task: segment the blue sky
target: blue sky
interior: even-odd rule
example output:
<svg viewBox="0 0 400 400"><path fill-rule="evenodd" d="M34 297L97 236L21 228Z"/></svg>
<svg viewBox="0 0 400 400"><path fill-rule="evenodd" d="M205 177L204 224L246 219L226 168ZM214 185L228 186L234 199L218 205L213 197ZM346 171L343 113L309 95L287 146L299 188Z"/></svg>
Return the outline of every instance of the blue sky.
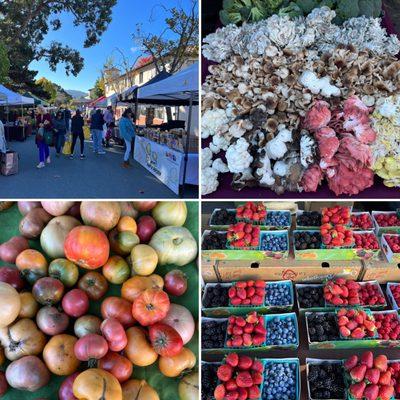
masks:
<svg viewBox="0 0 400 400"><path fill-rule="evenodd" d="M38 71L36 78L45 77L66 89L72 89L86 91L93 87L95 81L98 76L107 57L111 55L116 47L120 48L125 54L130 56L132 63L140 53L134 51L137 47L132 38L132 33L136 32L136 23L142 23L145 32L160 33L164 26L165 11L156 5L163 4L169 8L180 4L187 9L190 5L190 0L118 0L116 5L112 10L113 19L106 32L102 35L100 43L90 48L83 48L83 43L85 36L85 31L83 27L73 27L73 16L66 14L61 16L63 27L59 30L48 34L43 45L52 41L58 41L80 51L81 55L85 61L85 67L77 77L66 75L63 65L59 65L56 72L51 71L45 61L31 62L31 69ZM151 16L153 17L151 22L149 21Z"/></svg>

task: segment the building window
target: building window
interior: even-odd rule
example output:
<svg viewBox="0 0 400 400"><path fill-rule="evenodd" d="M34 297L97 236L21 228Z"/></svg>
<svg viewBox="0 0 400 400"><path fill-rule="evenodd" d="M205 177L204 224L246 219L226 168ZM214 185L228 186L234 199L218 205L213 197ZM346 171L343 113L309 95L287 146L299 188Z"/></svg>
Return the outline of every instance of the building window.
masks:
<svg viewBox="0 0 400 400"><path fill-rule="evenodd" d="M139 84L142 84L143 83L144 73L142 72L140 72L139 79Z"/></svg>

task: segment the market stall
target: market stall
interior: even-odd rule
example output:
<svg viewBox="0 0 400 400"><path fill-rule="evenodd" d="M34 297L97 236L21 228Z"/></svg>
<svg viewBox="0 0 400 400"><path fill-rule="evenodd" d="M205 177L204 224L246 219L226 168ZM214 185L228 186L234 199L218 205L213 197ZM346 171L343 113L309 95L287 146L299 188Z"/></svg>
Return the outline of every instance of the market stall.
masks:
<svg viewBox="0 0 400 400"><path fill-rule="evenodd" d="M198 62L171 76L156 80L136 89L125 101L130 101L138 104L143 104L169 106L188 106L188 117L185 128L167 127L145 129L137 134L134 155L134 159L156 176L162 182L179 195L180 187L183 191L184 184L191 184L198 185L198 158L197 137L190 135L193 131L193 109L198 103Z"/></svg>

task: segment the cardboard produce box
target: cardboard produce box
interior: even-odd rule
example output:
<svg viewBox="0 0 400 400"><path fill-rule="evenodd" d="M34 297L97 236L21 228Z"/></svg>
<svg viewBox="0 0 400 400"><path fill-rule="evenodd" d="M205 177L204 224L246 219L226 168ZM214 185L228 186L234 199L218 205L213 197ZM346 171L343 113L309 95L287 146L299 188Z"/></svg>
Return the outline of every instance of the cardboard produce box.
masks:
<svg viewBox="0 0 400 400"><path fill-rule="evenodd" d="M217 274L216 263L216 261L209 261L201 260L201 274L203 279L205 283L212 282L216 282L220 281L220 279Z"/></svg>
<svg viewBox="0 0 400 400"><path fill-rule="evenodd" d="M392 281L400 281L400 263L388 263L385 257L381 253L379 259L365 260L363 262L363 271L362 276L360 280L366 281L371 280L375 280L382 284Z"/></svg>
<svg viewBox="0 0 400 400"><path fill-rule="evenodd" d="M383 233L381 237L381 247L389 263L393 263L397 264L400 263L400 253L394 253L390 247L386 239L386 236L400 236L400 233L399 234L391 233ZM399 232L400 232L400 228L399 227Z"/></svg>
<svg viewBox="0 0 400 400"><path fill-rule="evenodd" d="M321 282L334 277L343 277L349 279L358 280L362 271L362 262L357 260L351 261L331 261L327 262L313 261L301 261L290 258L281 260L263 260L217 261L216 266L217 274L220 278L222 282L227 282L252 279L259 279L267 281L271 281L290 280L296 282Z"/></svg>

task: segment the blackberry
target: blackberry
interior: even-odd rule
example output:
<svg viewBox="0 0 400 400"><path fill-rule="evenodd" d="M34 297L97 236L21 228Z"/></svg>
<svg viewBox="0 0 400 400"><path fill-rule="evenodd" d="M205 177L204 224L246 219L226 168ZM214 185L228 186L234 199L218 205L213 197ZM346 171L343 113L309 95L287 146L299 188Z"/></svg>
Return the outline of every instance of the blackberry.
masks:
<svg viewBox="0 0 400 400"><path fill-rule="evenodd" d="M324 307L325 303L323 292L323 286L314 287L308 286L303 287L297 287L297 294L299 302L301 308L303 308Z"/></svg>
<svg viewBox="0 0 400 400"><path fill-rule="evenodd" d="M235 224L236 222L236 213L233 211L229 211L226 209L221 209L214 212L212 218L210 222L210 225L228 225Z"/></svg>
<svg viewBox="0 0 400 400"><path fill-rule="evenodd" d="M204 238L202 244L202 249L205 250L211 250L226 249L227 233L225 232L210 231Z"/></svg>
<svg viewBox="0 0 400 400"><path fill-rule="evenodd" d="M294 241L295 249L297 250L316 249L320 249L322 244L321 234L318 232L314 232L300 231L294 233Z"/></svg>
<svg viewBox="0 0 400 400"><path fill-rule="evenodd" d="M214 400L214 391L218 380L217 376L217 372L218 366L213 364L206 364L204 363L201 365L202 379L201 400Z"/></svg>
<svg viewBox="0 0 400 400"><path fill-rule="evenodd" d="M320 213L316 211L305 211L300 215L298 216L297 221L297 226L310 227L317 227L321 226L321 217L322 219L321 213Z"/></svg>
<svg viewBox="0 0 400 400"><path fill-rule="evenodd" d="M339 330L337 325L336 318L334 313L328 313L324 314L316 313L312 313L307 316L308 327L309 329L309 334L311 342L319 342L330 341L339 339Z"/></svg>
<svg viewBox="0 0 400 400"><path fill-rule="evenodd" d="M202 321L202 349L223 348L225 341L227 326L227 321Z"/></svg>
<svg viewBox="0 0 400 400"><path fill-rule="evenodd" d="M212 288L209 288L206 292L206 294L204 298L203 305L206 308L225 307L229 305L229 300L228 293L229 287L225 287L220 285L221 284L218 284Z"/></svg>
<svg viewBox="0 0 400 400"><path fill-rule="evenodd" d="M321 399L344 399L345 387L343 377L343 366L339 363L333 363L325 362L320 364L310 364L309 367L308 379L312 398L317 400Z"/></svg>

